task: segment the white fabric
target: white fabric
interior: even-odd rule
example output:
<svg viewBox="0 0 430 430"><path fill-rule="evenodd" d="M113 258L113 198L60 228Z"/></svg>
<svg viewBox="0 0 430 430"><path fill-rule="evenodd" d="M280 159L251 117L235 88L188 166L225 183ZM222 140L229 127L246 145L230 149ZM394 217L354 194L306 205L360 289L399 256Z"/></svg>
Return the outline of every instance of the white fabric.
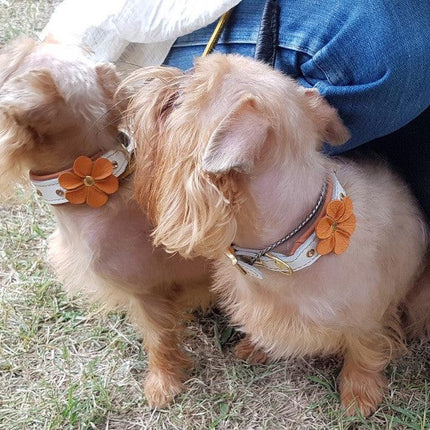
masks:
<svg viewBox="0 0 430 430"><path fill-rule="evenodd" d="M157 65L162 63L176 38L203 27L213 22L224 13L240 2L240 0L219 0L213 1L191 0L66 0L58 6L47 25L41 34L42 38L49 34L61 42L70 43L82 43L86 45L94 52L96 60L116 62L120 59L140 66Z"/></svg>
<svg viewBox="0 0 430 430"><path fill-rule="evenodd" d="M239 265L244 273L258 278L263 280L263 272L254 266L260 266L270 270L288 274L292 274L297 271L305 268L311 265L318 260L321 256L315 249L319 241L314 231L305 242L297 249L293 255L287 257L283 254L272 252L268 253L286 265L283 268L276 264L276 260L265 255L259 258L253 267L240 259L243 257L253 257L260 251L258 250L235 247L235 256L238 260L235 264ZM333 190L331 200L339 200L347 194L344 189L333 172Z"/></svg>
<svg viewBox="0 0 430 430"><path fill-rule="evenodd" d="M38 180L32 179L31 182L37 190L39 195L41 195L47 203L54 205L66 203L69 201L64 196L66 190L60 185L57 177L55 178L44 180ZM128 151L120 149L122 150L111 150L101 156L100 158L105 158L112 162L116 166L113 171L113 175L118 176L125 172L129 163L130 155Z"/></svg>

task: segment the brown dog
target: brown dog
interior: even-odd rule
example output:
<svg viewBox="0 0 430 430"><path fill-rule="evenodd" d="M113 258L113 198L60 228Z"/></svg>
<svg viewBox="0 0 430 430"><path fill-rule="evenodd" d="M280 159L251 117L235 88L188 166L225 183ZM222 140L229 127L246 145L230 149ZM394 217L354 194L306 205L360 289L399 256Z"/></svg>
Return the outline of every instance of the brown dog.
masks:
<svg viewBox="0 0 430 430"><path fill-rule="evenodd" d="M153 247L150 238L151 225L133 198L132 177L124 174L130 156L118 140L119 113L115 108L112 97L120 81L113 66L108 64L96 65L80 47L61 45L52 41L37 43L28 39L21 39L7 47L0 53L0 177L3 190L17 182L28 182L29 172L40 193L51 203L57 220L57 228L50 241L49 259L68 291L75 292L80 290L108 305L125 308L142 332L149 355L149 373L144 387L150 405L162 407L183 389L182 383L189 360L181 349L185 311L200 306L207 307L210 299L207 265L204 259L188 261Z"/></svg>
<svg viewBox="0 0 430 430"><path fill-rule="evenodd" d="M342 145L350 136L335 111L313 90L302 88L291 79L265 65L246 58L215 54L196 61L194 70L187 74L170 67L138 72L129 79L128 84L142 87L129 107L136 128L135 137L141 147L137 154L136 194L156 227L154 234L155 243L186 257L202 256L216 260L215 287L232 319L248 335L238 349L239 356L246 356L256 346L273 357L339 354L345 359L339 382L342 404L352 414L357 409L368 416L382 399L385 383L383 372L393 355L402 345L402 328L399 322L399 308L408 293L414 296L413 284L421 269L427 243L427 234L423 217L405 185L383 165L361 165L345 160L328 158L318 151L323 141Z"/></svg>

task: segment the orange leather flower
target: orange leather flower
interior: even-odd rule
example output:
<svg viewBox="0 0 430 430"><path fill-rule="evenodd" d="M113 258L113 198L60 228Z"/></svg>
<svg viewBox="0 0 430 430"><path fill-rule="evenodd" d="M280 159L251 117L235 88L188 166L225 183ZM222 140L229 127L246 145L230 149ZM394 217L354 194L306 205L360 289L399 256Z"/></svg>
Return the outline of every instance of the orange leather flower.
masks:
<svg viewBox="0 0 430 430"><path fill-rule="evenodd" d="M353 212L353 205L351 199L348 197L344 197L343 200L334 200L329 203L326 210L326 215L318 223L315 230L317 236L320 240L317 246L317 251L320 255L324 255L333 252L336 254L341 254L349 247L350 237L355 230L356 226L356 218Z"/></svg>
<svg viewBox="0 0 430 430"><path fill-rule="evenodd" d="M71 204L81 204L85 203L94 208L103 206L108 201L108 195L115 193L118 189L119 185L118 178L113 175L114 166L107 158L99 158L93 162L90 157L80 156L75 161L73 165L72 172L66 172L61 174L58 179L61 186L66 190L65 197Z"/></svg>

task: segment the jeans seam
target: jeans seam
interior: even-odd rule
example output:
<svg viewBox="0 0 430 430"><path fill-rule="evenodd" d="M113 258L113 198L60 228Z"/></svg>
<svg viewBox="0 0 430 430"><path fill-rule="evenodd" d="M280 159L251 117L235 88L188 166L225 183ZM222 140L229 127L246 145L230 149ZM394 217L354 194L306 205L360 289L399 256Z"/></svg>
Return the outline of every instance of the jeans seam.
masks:
<svg viewBox="0 0 430 430"><path fill-rule="evenodd" d="M309 50L304 47L300 46L278 43L278 49L285 49L303 53L312 57L315 55L315 52ZM188 42L175 42L174 47L183 48L183 47L204 46L207 44L207 41L192 41ZM239 44L256 45L256 41L247 39L239 39L232 41L225 41L220 39L218 43L221 44L230 45Z"/></svg>
<svg viewBox="0 0 430 430"><path fill-rule="evenodd" d="M194 42L186 43L175 43L173 47L176 48L188 48L198 46L206 46L207 42L208 41L203 41L199 42L193 41ZM227 45L242 44L251 45L255 46L257 44L253 41L245 40L240 40L230 41L232 42L220 40L219 43L221 46L222 44Z"/></svg>
<svg viewBox="0 0 430 430"><path fill-rule="evenodd" d="M279 45L278 43L278 48L280 48L294 51L298 52L303 53L310 56L312 58L314 57L315 53L316 52L311 51L305 47L304 47L300 45L299 46L292 44L293 45L288 44L284 44L280 43Z"/></svg>
<svg viewBox="0 0 430 430"><path fill-rule="evenodd" d="M329 75L323 67L324 66L320 65L318 61L313 57L312 59L317 68L323 73L326 78L327 81L333 86L338 86L330 79Z"/></svg>

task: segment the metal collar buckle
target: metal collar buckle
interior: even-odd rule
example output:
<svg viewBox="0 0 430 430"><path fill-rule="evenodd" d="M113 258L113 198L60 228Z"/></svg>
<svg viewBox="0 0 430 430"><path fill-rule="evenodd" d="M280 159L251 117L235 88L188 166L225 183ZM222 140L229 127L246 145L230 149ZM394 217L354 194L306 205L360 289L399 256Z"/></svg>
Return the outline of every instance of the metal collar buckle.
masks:
<svg viewBox="0 0 430 430"><path fill-rule="evenodd" d="M271 253L267 253L263 255L265 256L272 260L276 266L279 270L281 272L288 275L292 275L293 274L293 270L290 265L289 265L281 259ZM261 266L265 267L264 263L263 263L258 260L254 263L257 265L261 265Z"/></svg>

